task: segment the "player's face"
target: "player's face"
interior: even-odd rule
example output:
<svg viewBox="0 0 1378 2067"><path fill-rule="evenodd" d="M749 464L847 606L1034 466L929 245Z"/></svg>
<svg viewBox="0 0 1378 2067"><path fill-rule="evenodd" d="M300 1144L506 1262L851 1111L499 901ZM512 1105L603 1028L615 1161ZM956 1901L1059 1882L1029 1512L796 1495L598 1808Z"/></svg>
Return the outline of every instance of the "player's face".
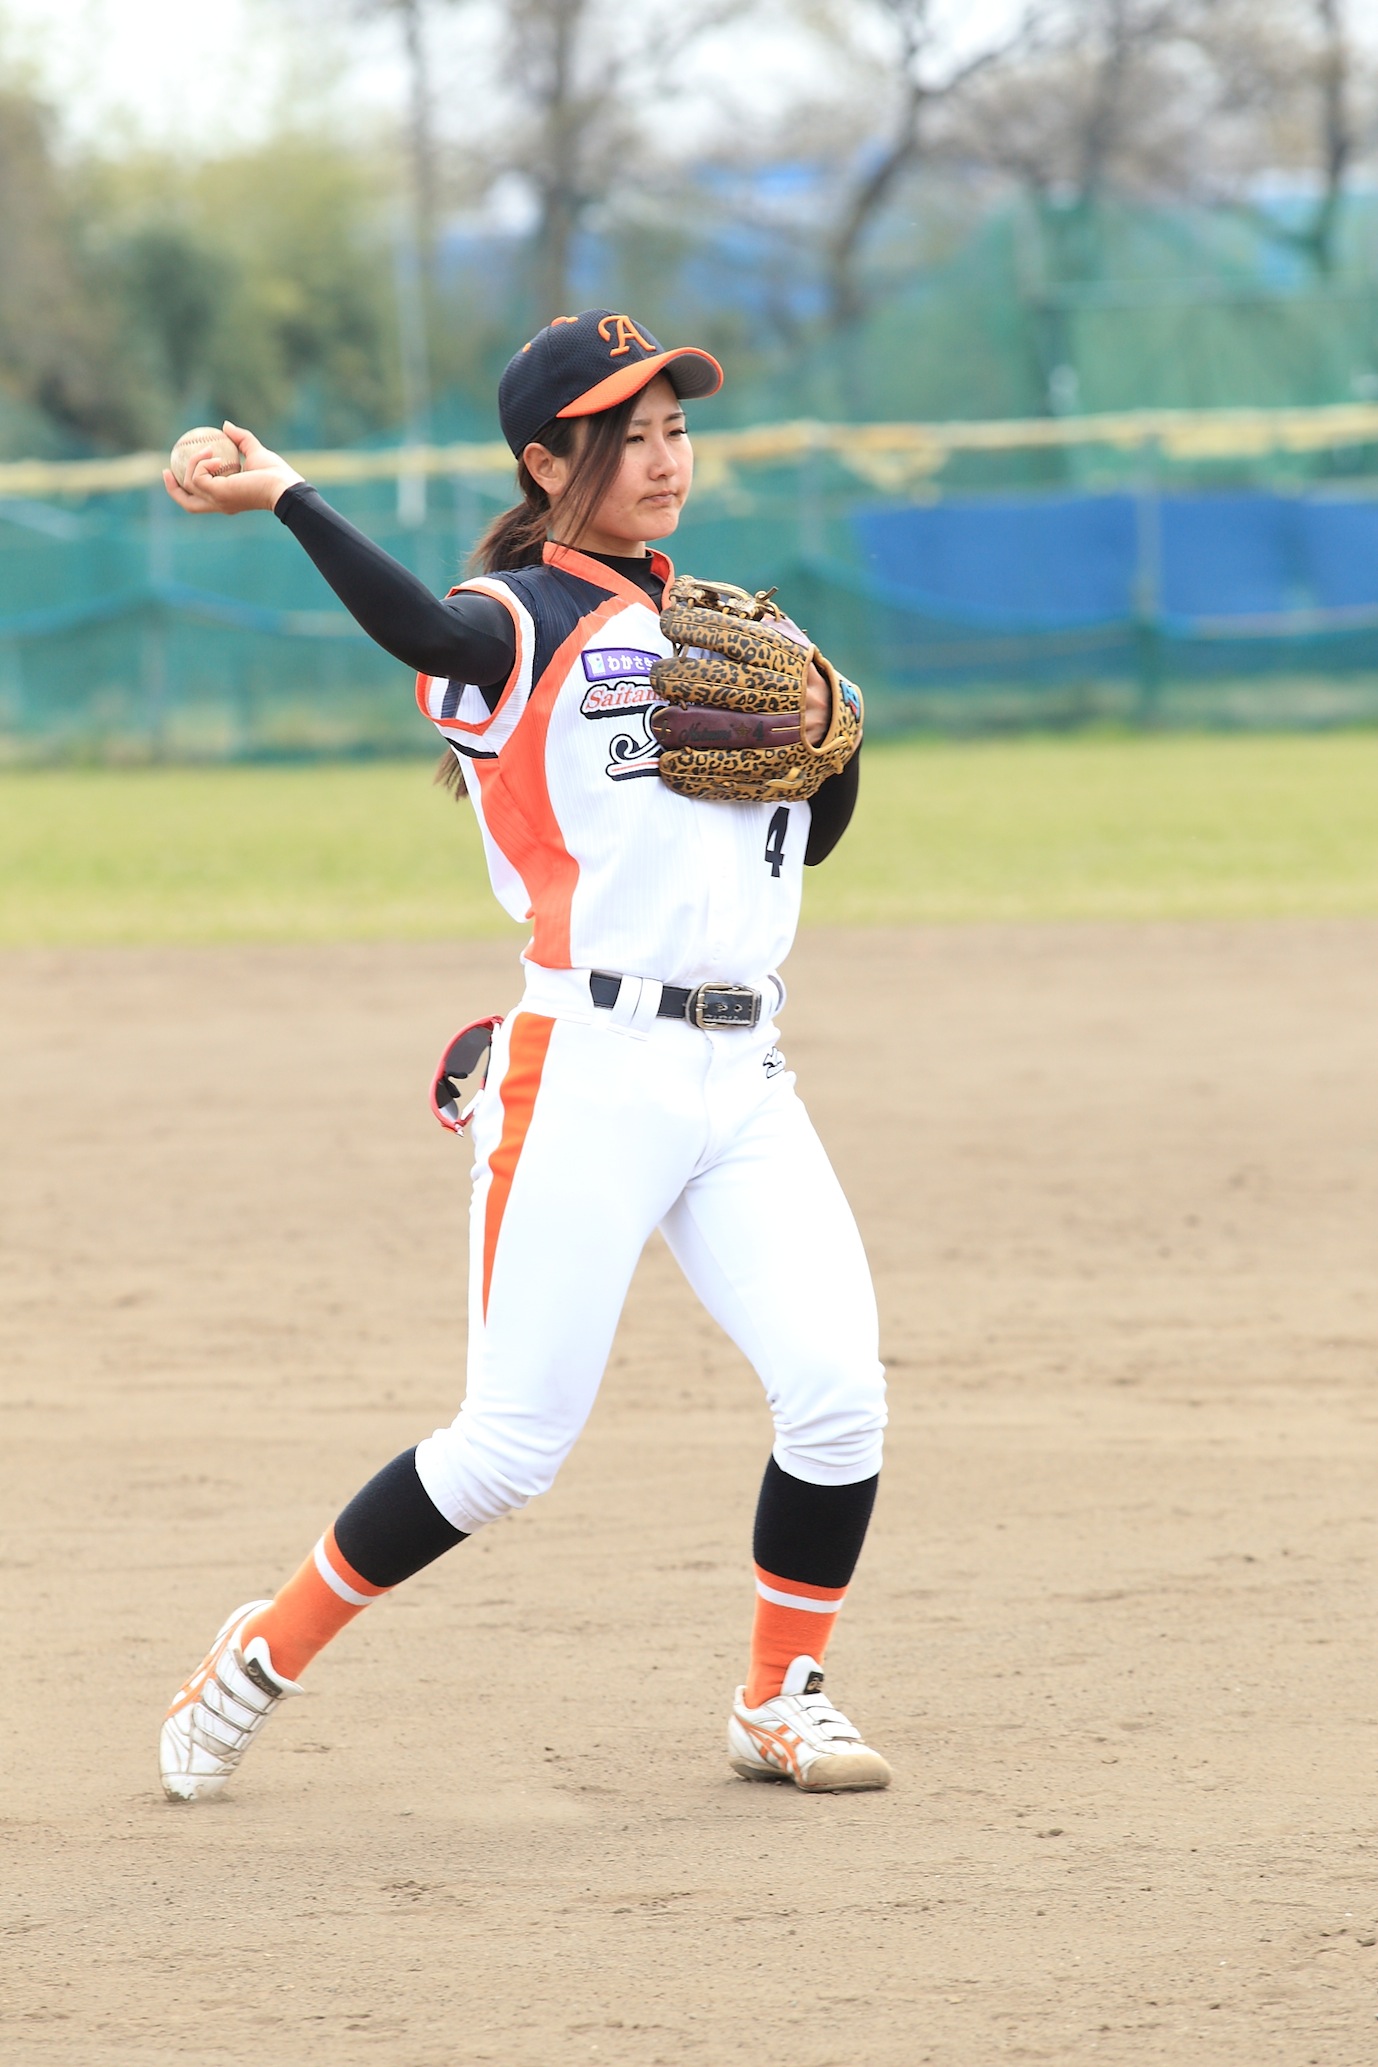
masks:
<svg viewBox="0 0 1378 2067"><path fill-rule="evenodd" d="M668 379L661 375L637 397L628 428L620 472L577 541L586 550L621 555L638 555L647 540L663 538L675 530L692 482L693 456L682 406Z"/></svg>

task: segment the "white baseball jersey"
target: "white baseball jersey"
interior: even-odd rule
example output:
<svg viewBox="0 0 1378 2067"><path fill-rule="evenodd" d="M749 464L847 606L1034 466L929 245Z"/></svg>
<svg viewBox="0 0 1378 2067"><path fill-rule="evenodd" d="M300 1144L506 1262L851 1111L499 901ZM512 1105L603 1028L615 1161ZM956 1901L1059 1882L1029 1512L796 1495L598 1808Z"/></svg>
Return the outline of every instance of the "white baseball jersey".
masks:
<svg viewBox="0 0 1378 2067"><path fill-rule="evenodd" d="M425 676L418 678L417 703L462 757L466 783L478 816L495 895L512 917L534 921L526 960L548 968L602 969L686 985L711 980L756 982L785 958L797 928L810 809L808 805L691 800L675 794L656 778L659 747L647 721L659 699L650 686L649 667L671 652L650 596L606 565L566 546L547 544L543 565L481 577L462 585L500 600L514 619L517 653L514 668L492 712L476 685ZM654 553L651 569L668 582L674 575L669 559Z"/></svg>

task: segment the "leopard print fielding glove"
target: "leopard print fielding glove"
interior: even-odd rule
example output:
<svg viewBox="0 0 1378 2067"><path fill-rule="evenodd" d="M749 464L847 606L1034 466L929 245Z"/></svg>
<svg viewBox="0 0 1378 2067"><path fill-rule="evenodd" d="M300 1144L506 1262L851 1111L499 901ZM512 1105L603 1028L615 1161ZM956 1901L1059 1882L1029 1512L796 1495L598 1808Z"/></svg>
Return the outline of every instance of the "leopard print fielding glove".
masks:
<svg viewBox="0 0 1378 2067"><path fill-rule="evenodd" d="M862 737L863 705L860 691L845 679L765 593L754 595L732 585L678 578L667 589L660 622L675 655L653 663L649 680L665 704L651 712L650 727L662 747L658 773L672 791L690 798L741 801L806 801L852 757ZM830 718L823 740L812 746L805 732L806 687L810 663L817 666L831 692Z"/></svg>

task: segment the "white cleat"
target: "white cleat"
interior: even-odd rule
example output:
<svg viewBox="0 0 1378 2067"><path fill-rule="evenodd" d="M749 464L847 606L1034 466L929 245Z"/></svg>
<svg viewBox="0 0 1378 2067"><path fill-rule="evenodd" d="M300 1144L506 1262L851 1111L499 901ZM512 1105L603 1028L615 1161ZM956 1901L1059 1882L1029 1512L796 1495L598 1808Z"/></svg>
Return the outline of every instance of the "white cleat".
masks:
<svg viewBox="0 0 1378 2067"><path fill-rule="evenodd" d="M824 1674L815 1659L801 1655L790 1664L781 1693L754 1709L745 1704L743 1687L737 1690L728 1727L729 1762L736 1773L751 1780L791 1781L804 1791L842 1791L883 1788L891 1784L891 1771L883 1758L864 1744L858 1731L823 1693Z"/></svg>
<svg viewBox="0 0 1378 2067"><path fill-rule="evenodd" d="M206 1799L221 1792L259 1730L282 1699L303 1690L274 1671L265 1639L256 1636L244 1647L237 1640L246 1620L271 1603L262 1599L238 1607L221 1628L208 1655L175 1695L160 1733L160 1768L164 1793L174 1802Z"/></svg>

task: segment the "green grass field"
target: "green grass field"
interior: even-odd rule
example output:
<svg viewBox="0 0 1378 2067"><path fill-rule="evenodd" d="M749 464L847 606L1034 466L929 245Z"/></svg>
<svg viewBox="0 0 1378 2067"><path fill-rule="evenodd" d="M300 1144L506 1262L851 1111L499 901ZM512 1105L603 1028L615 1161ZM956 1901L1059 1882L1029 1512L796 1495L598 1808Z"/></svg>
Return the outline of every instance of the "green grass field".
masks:
<svg viewBox="0 0 1378 2067"><path fill-rule="evenodd" d="M967 744L890 743L867 749L860 814L835 858L807 878L805 921L853 925L1056 918L1378 913L1378 733L1313 736L1082 737ZM0 945L257 942L438 938L512 932L489 896L473 814L430 787L428 765L411 761L362 765L17 771L0 774Z"/></svg>

